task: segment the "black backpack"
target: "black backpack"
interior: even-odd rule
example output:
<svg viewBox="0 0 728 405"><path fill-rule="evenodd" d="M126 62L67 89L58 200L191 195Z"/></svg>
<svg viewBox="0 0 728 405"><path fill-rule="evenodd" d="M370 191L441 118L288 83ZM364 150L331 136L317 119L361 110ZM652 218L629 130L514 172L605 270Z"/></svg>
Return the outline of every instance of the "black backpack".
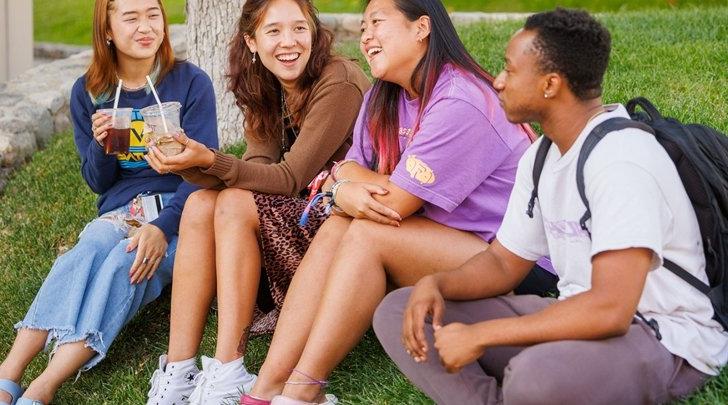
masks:
<svg viewBox="0 0 728 405"><path fill-rule="evenodd" d="M629 101L626 107L632 119L612 118L596 126L586 138L578 156L576 181L579 194L587 210L580 220L580 227L589 233L586 223L591 217L588 202L586 198L583 172L586 159L600 140L609 133L627 128L637 128L653 134L675 164L679 175L696 213L703 244L709 285L704 283L668 259L664 258L664 267L709 297L714 309L714 318L728 331L728 281L726 277L728 270L728 137L713 128L696 124L683 124L672 118L664 118L651 102L641 96ZM533 171L533 181L534 187L526 214L532 218L535 201L538 196L538 186L545 159L552 142L545 137L537 151ZM644 112L635 111L638 105Z"/></svg>

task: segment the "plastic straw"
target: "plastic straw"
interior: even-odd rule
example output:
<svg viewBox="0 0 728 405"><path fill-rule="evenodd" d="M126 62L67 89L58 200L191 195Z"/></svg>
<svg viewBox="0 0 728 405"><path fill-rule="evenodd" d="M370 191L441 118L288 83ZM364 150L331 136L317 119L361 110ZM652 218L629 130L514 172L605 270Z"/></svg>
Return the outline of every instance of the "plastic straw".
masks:
<svg viewBox="0 0 728 405"><path fill-rule="evenodd" d="M122 79L119 79L119 81L116 90L114 102L113 106L112 119L112 123L116 122L115 121L118 105L120 96L120 92L122 87Z"/></svg>
<svg viewBox="0 0 728 405"><path fill-rule="evenodd" d="M160 114L162 121L165 133L169 133L168 127L166 121L163 111L163 107L159 97L153 84L151 79L147 74L146 78L149 85L154 96L156 101L158 104L160 110Z"/></svg>

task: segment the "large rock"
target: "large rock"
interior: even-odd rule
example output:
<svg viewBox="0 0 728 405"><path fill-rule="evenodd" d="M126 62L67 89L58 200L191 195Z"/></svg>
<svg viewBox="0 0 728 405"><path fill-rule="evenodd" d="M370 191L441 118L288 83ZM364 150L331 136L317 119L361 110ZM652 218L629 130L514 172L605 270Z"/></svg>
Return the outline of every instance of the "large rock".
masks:
<svg viewBox="0 0 728 405"><path fill-rule="evenodd" d="M0 167L16 167L28 160L37 147L34 133L28 131L16 132L9 132L0 126ZM1 126L3 121L0 121Z"/></svg>

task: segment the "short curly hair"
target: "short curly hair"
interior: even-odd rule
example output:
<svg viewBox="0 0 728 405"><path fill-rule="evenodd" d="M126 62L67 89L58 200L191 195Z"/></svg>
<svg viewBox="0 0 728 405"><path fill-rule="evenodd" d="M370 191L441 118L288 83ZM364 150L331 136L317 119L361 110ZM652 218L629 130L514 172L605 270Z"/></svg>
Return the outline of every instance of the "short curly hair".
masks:
<svg viewBox="0 0 728 405"><path fill-rule="evenodd" d="M595 19L585 11L560 8L553 10L532 15L526 21L524 29L537 32L533 43L534 47L539 56L542 72L556 72L565 76L571 90L579 99L586 100L602 96L602 81L607 68L611 47L611 39L609 31Z"/></svg>

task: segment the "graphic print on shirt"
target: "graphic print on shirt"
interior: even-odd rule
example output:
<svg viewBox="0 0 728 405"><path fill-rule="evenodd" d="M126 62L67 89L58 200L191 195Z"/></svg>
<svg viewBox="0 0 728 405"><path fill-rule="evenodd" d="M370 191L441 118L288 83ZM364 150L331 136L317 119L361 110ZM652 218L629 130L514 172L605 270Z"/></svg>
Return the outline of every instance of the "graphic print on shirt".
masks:
<svg viewBox="0 0 728 405"><path fill-rule="evenodd" d="M565 221L567 220L552 221L544 220L544 226L547 232L555 239L559 239L575 241L583 239L585 240L589 240L589 236L588 232L582 229L578 221Z"/></svg>
<svg viewBox="0 0 728 405"><path fill-rule="evenodd" d="M139 109L134 109L132 112L131 126L129 148L129 153L116 155L122 169L137 169L148 168L149 164L143 158L147 150L147 141L144 132L144 122Z"/></svg>
<svg viewBox="0 0 728 405"><path fill-rule="evenodd" d="M412 178L417 180L422 184L431 184L435 182L435 174L433 170L422 160L418 159L416 155L408 155L406 161L406 168L408 172Z"/></svg>

